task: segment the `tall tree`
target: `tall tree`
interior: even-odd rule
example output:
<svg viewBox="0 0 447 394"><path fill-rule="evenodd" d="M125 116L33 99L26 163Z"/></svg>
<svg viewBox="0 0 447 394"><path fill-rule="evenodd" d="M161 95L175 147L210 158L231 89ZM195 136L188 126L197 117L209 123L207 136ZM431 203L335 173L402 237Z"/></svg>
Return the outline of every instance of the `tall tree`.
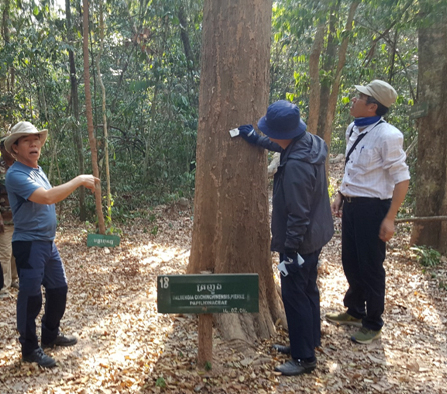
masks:
<svg viewBox="0 0 447 394"><path fill-rule="evenodd" d="M416 216L447 216L447 135L445 128L447 121L447 6L442 11L438 8L435 13L431 7L433 1L427 0L421 2L422 10L420 15L423 19L419 32L419 68L418 101L419 105L425 103L428 107L428 114L418 120L418 142L416 184L415 192L416 198ZM447 252L447 222L434 222L414 223L411 240L413 244L430 246L444 253Z"/></svg>
<svg viewBox="0 0 447 394"><path fill-rule="evenodd" d="M1 95L7 98L12 98L14 93L15 77L15 70L13 65L10 65L7 69L7 71L4 76L0 74L0 91ZM10 15L10 0L5 0L3 5L2 18L1 29L1 33L4 43L5 48L10 45ZM8 123L12 123L12 114L11 107L5 104L5 109L2 113L2 118L0 118L1 122L0 126L6 128Z"/></svg>
<svg viewBox="0 0 447 394"><path fill-rule="evenodd" d="M214 315L223 337L251 341L258 337L267 337L275 331L274 321L284 317L280 299L274 284L271 261L266 162L266 152L253 147L238 138L232 140L228 131L238 125L255 122L265 113L268 105L269 62L272 2L263 0L242 0L236 3L217 0L205 1L203 26L197 152L196 189L195 193L193 237L188 273L197 273L204 271L223 273L257 272L259 276L259 300L260 313L255 315L234 314Z"/></svg>
<svg viewBox="0 0 447 394"><path fill-rule="evenodd" d="M107 189L106 198L107 218L110 223L112 219L111 206L111 183L110 179L109 156L108 129L107 115L106 106L106 91L101 74L100 60L103 52L104 44L104 19L103 2L100 0L99 3L99 13L100 11L99 24L100 48L96 57L96 64L98 79L99 84L101 89L103 122L104 144L105 170L106 181Z"/></svg>
<svg viewBox="0 0 447 394"><path fill-rule="evenodd" d="M98 166L96 139L94 133L92 105L90 86L89 59L88 41L89 33L89 4L88 0L83 0L83 44L84 66L85 95L86 105L86 113L91 155L93 175L98 178L100 178ZM95 188L95 194L96 210L98 219L99 234L105 234L105 226L104 217L102 209L101 186L98 181Z"/></svg>
<svg viewBox="0 0 447 394"><path fill-rule="evenodd" d="M289 96L292 100L296 97L302 100L300 107L306 112L305 98L309 93L307 120L309 132L316 134L323 138L330 149L334 118L336 113L337 100L342 82L342 74L346 61L349 42L352 36L353 22L360 0L326 0L318 2L312 1L282 0L277 2L278 9L275 24L279 31L278 37L284 37L284 46L291 45L294 58L298 59L298 64L303 63L308 64L308 70L301 69L294 72L296 94ZM307 53L309 61L305 61ZM310 48L309 42L313 43ZM297 51L300 55L296 55Z"/></svg>
<svg viewBox="0 0 447 394"><path fill-rule="evenodd" d="M72 47L74 44L74 39L71 9L70 0L65 0L66 17L67 37L70 45L68 50L69 58L70 85L71 89L70 99L71 107L71 114L74 119L72 130L73 141L76 151L78 161L79 171L81 174L85 173L84 168L84 158L81 132L79 126L79 107L78 84L76 73L76 66L74 54ZM85 222L86 218L85 193L85 189L82 185L78 190L79 196L80 220Z"/></svg>
<svg viewBox="0 0 447 394"><path fill-rule="evenodd" d="M317 134L323 138L330 150L333 127L333 123L335 116L338 95L340 88L342 72L345 65L349 38L348 32L352 30L354 16L360 1L353 0L350 5L344 34L337 51L335 49L334 35L335 31L335 23L332 19L334 14L338 14L339 1L335 2L334 9L331 9L331 13L329 25L330 25L327 48L327 60L328 58L327 70L331 76L321 87L319 124ZM337 56L335 59L335 52L337 52ZM329 159L328 155L327 164Z"/></svg>
<svg viewBox="0 0 447 394"><path fill-rule="evenodd" d="M319 64L322 48L324 41L325 23L323 19L318 25L312 46L309 58L309 76L310 80L309 95L309 111L307 121L308 131L314 134L317 134L318 127L320 108L320 97L321 87L319 74L320 74Z"/></svg>

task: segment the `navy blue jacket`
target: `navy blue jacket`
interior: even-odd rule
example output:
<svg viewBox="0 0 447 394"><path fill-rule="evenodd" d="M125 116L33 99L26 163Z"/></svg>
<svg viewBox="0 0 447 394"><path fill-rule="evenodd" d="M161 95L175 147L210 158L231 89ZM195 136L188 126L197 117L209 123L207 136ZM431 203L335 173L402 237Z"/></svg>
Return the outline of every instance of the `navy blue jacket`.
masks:
<svg viewBox="0 0 447 394"><path fill-rule="evenodd" d="M328 150L324 141L318 136L305 132L303 136L295 138L285 150L264 136L258 139L257 144L269 150L281 152L280 164L274 178L272 223L271 224L272 235L271 250L277 252L284 253L286 249L295 250L302 255L312 253L323 247L332 237L334 230L327 185L325 162Z"/></svg>

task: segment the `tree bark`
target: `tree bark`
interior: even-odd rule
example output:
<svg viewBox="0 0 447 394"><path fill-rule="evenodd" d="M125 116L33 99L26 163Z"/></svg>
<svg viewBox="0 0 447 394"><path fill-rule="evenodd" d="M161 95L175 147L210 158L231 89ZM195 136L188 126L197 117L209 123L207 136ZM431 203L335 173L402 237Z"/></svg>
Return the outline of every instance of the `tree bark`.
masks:
<svg viewBox="0 0 447 394"><path fill-rule="evenodd" d="M310 85L309 100L309 113L307 121L307 131L317 135L318 129L318 124L320 109L320 95L321 87L319 73L320 68L319 66L321 53L324 41L324 35L326 24L324 20L318 25L310 55L309 64Z"/></svg>
<svg viewBox="0 0 447 394"><path fill-rule="evenodd" d="M110 175L109 160L108 137L108 127L106 107L106 92L104 84L102 79L100 65L100 61L103 51L104 29L104 25L103 4L101 0L99 0L100 12L100 49L96 57L96 65L99 84L101 89L102 103L103 124L104 146L105 165L106 185L107 189L106 196L106 204L108 221L111 222L112 218L111 211L111 186Z"/></svg>
<svg viewBox="0 0 447 394"><path fill-rule="evenodd" d="M88 0L83 0L83 43L84 65L85 96L86 104L86 113L91 155L93 175L99 178L98 160L97 155L96 139L94 133L92 108L92 104L90 86L89 59L88 43L89 39L89 5ZM105 234L105 226L102 208L101 193L101 185L99 181L95 188L95 194L96 210L98 219L99 234Z"/></svg>
<svg viewBox="0 0 447 394"><path fill-rule="evenodd" d="M392 50L390 56L390 65L388 75L388 83L392 85L393 85L394 69L396 57L397 50L397 46L399 34L399 30L397 29L396 29L392 43Z"/></svg>
<svg viewBox="0 0 447 394"><path fill-rule="evenodd" d="M321 80L320 97L320 102L317 132L317 135L324 139L325 129L326 131L327 113L328 109L332 83L334 78L333 74L335 73L334 67L336 54L337 54L336 27L340 13L340 0L332 2L329 12L329 22L328 35L326 40L327 42L322 64L322 70L326 76Z"/></svg>
<svg viewBox="0 0 447 394"><path fill-rule="evenodd" d="M69 49L70 80L71 92L71 112L76 122L72 129L73 131L72 135L74 144L76 149L79 171L81 174L85 173L84 159L82 137L79 127L79 102L75 60L73 51ZM66 11L66 15L67 37L70 44L74 45L74 39L72 29L72 21L70 0L65 0ZM78 191L79 199L79 206L80 212L79 217L81 221L85 221L87 217L85 201L85 187L81 186Z"/></svg>
<svg viewBox="0 0 447 394"><path fill-rule="evenodd" d="M147 134L145 138L145 149L143 165L143 173L144 179L149 180L150 169L149 167L152 154L151 153L151 144L153 139L155 124L155 120L158 102L159 82L158 77L155 84L153 91L153 97L151 101L150 118L148 123L148 127Z"/></svg>
<svg viewBox="0 0 447 394"><path fill-rule="evenodd" d="M205 1L204 11L199 108L199 122L197 140L197 162L192 245L188 273L207 271L218 273L231 273L254 272L259 273L259 314L229 314L215 315L215 322L224 338L239 339L249 342L259 337L268 337L275 332L275 321L281 317L285 323L282 305L273 278L270 244L266 152L247 143L239 137L231 138L228 131L242 124L255 123L266 111L268 104L269 64L272 2L263 0L229 2L218 0Z"/></svg>
<svg viewBox="0 0 447 394"><path fill-rule="evenodd" d="M189 36L187 30L187 26L188 26L186 17L185 12L184 5L180 4L178 12L178 16L180 24L180 36L183 46L186 58L188 62L187 65L189 71L194 71L195 67L196 60L193 52L191 48Z"/></svg>
<svg viewBox="0 0 447 394"><path fill-rule="evenodd" d="M426 19L419 29L419 64L418 103L428 103L429 107L428 115L418 120L418 143L415 192L416 198L415 216L421 217L434 216L447 216L447 135L445 128L447 121L447 18L444 13L435 23L427 23ZM414 224L411 238L411 244L423 245L432 247L443 253L447 253L447 221L431 221L426 223L419 222ZM434 15L421 15L428 18Z"/></svg>
<svg viewBox="0 0 447 394"><path fill-rule="evenodd" d="M0 78L0 94L7 96L13 97L14 93L15 81L15 70L14 66L10 66L4 78ZM11 5L10 0L4 0L4 6L2 16L2 20L1 31L4 42L4 46L8 46L10 43L10 32L9 28L10 20L10 7ZM10 105L8 105L5 112L0 119L1 119L2 123L0 126L7 130L9 126L13 121L13 111Z"/></svg>

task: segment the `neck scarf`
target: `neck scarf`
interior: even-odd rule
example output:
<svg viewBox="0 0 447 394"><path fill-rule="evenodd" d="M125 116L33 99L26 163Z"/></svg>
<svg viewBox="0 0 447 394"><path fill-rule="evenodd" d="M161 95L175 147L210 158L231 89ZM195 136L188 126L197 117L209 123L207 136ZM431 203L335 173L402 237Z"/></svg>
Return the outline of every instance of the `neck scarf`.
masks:
<svg viewBox="0 0 447 394"><path fill-rule="evenodd" d="M355 118L354 123L357 127L365 127L377 122L382 118L379 116L374 116L372 117L365 117Z"/></svg>

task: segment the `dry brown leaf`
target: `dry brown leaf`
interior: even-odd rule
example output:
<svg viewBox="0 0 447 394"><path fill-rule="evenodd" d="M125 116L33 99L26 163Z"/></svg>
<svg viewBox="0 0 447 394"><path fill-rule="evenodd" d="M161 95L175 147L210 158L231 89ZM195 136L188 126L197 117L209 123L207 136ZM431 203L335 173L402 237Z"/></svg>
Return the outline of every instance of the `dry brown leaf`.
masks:
<svg viewBox="0 0 447 394"><path fill-rule="evenodd" d="M419 372L419 365L415 360L414 362L407 364L406 363L406 368L411 371L415 372Z"/></svg>
<svg viewBox="0 0 447 394"><path fill-rule="evenodd" d="M349 339L354 329L350 327L332 325L322 319L322 343L318 350L318 364L314 373L296 378L287 378L274 371L274 367L289 358L270 349L273 343L288 343L288 336L279 319L275 322L277 333L271 338L260 340L255 349L256 356L246 357L238 351L231 352L219 345L222 341L215 332L212 371L203 372L196 368L197 346L197 317L188 315L158 315L156 304L156 279L159 274L184 273L188 263L192 223L190 211L183 214L166 206L154 209L159 232L156 237L142 230L152 228L148 220L137 218L123 228L124 233L119 248L86 248L86 236L79 232L86 227L70 217L62 218L56 241L65 264L69 286L69 298L62 328L66 333L76 332L80 340L75 347L55 350L50 352L58 361L58 367L49 371L43 370L36 365L20 363L20 346L15 329L15 292L10 300L0 300L0 392L9 394L136 393L260 393L319 393L335 394L371 391L398 394L410 393L439 394L444 392L447 369L446 328L447 322L446 293L439 285L439 280L447 281L445 265L425 274L408 249L409 232L399 224L396 234L388 245L386 307L382 340L367 346L353 345ZM322 251L321 259L325 263L318 280L321 300L321 314L344 310L343 299L347 284L341 264L341 250L340 237L336 235ZM336 187L342 168L331 166L331 183ZM335 218L336 231L340 234L340 219ZM167 388L160 388L163 380ZM36 319L39 325L42 314Z"/></svg>

